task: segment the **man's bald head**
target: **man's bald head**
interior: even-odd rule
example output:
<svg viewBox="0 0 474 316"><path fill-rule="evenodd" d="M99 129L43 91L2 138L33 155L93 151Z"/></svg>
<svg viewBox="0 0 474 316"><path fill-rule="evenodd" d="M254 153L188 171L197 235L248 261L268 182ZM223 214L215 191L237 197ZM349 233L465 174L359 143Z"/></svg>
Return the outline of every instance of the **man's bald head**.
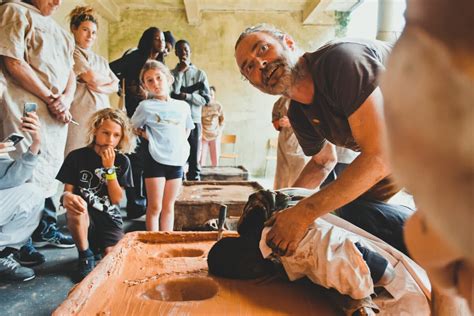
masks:
<svg viewBox="0 0 474 316"><path fill-rule="evenodd" d="M252 26L245 29L240 35L236 42L235 47L235 51L242 39L249 35L254 33L261 32L265 33L273 37L277 40L283 41L284 37L286 34L282 31L270 25L266 24L257 24L259 25Z"/></svg>

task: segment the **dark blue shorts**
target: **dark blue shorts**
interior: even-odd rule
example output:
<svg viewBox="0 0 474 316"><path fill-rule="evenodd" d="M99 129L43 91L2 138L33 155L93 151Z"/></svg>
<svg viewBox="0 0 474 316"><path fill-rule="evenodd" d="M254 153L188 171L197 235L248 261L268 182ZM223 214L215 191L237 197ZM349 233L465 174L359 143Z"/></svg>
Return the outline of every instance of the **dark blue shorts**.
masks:
<svg viewBox="0 0 474 316"><path fill-rule="evenodd" d="M124 236L123 227L123 222L115 220L106 212L100 211L93 209L89 209L88 211L90 222L88 230L88 237L89 245L90 249L94 251L94 253L100 253L104 251L108 247L115 246L120 240Z"/></svg>
<svg viewBox="0 0 474 316"><path fill-rule="evenodd" d="M183 178L183 166L172 166L159 163L155 161L147 149L145 156L144 173L144 178L152 178L163 177L167 180L170 180L179 178Z"/></svg>

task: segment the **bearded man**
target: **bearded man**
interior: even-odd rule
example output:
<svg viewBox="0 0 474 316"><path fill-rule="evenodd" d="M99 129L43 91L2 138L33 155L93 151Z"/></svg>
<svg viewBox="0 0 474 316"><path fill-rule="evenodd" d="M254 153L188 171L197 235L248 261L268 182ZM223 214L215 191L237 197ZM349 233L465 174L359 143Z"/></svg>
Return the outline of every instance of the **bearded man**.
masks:
<svg viewBox="0 0 474 316"><path fill-rule="evenodd" d="M311 188L319 187L337 162L335 144L361 153L340 175L336 180L294 206L276 214L272 222L273 227L267 236L267 244L279 255L291 255L313 221L322 215L335 211L343 218L380 238L406 254L403 238L403 224L412 211L405 206L386 204L387 200L400 190L390 178L391 171L387 159L386 129L383 107L383 97L378 85L378 79L391 48L388 44L379 41L361 40L340 40L329 43L312 53L304 53L298 49L294 40L287 34L270 26L261 25L244 30L235 44L235 58L241 73L254 86L265 93L285 96L292 99L288 112L291 125L305 154L312 157L304 168L293 186Z"/></svg>

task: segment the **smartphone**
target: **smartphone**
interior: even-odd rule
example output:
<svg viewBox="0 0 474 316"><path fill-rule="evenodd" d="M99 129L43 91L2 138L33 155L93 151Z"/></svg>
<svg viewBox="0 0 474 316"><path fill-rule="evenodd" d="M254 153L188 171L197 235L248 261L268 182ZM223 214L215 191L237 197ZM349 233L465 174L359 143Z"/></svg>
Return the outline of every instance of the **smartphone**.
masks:
<svg viewBox="0 0 474 316"><path fill-rule="evenodd" d="M25 138L23 136L16 133L13 133L8 136L8 137L3 140L3 142L13 142L13 145L15 145Z"/></svg>
<svg viewBox="0 0 474 316"><path fill-rule="evenodd" d="M36 112L37 110L37 104L32 102L26 102L24 105L23 113L23 117L27 117L27 113L32 112Z"/></svg>

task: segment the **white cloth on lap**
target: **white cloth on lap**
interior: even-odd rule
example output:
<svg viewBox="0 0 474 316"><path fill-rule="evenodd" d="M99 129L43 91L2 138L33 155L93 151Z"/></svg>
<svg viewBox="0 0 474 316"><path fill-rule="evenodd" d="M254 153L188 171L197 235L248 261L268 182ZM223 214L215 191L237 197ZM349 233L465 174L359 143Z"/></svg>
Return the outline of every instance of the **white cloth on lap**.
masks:
<svg viewBox="0 0 474 316"><path fill-rule="evenodd" d="M295 253L291 256L279 257L290 280L293 281L307 276L311 281L324 287L337 289L339 293L348 295L355 299L362 299L369 296L373 293L373 283L371 277L369 268L354 243L358 241L352 234L346 233L341 229L322 220L318 219L308 232L300 243ZM263 230L260 247L267 250L262 254L269 256L268 249L264 241L270 228L268 227ZM370 247L366 247L372 250L374 250Z"/></svg>
<svg viewBox="0 0 474 316"><path fill-rule="evenodd" d="M0 190L0 203L1 207L0 216L0 250L7 246L18 249L26 242L38 225L44 205L45 193L37 185L30 183L26 183L19 186L7 189Z"/></svg>

